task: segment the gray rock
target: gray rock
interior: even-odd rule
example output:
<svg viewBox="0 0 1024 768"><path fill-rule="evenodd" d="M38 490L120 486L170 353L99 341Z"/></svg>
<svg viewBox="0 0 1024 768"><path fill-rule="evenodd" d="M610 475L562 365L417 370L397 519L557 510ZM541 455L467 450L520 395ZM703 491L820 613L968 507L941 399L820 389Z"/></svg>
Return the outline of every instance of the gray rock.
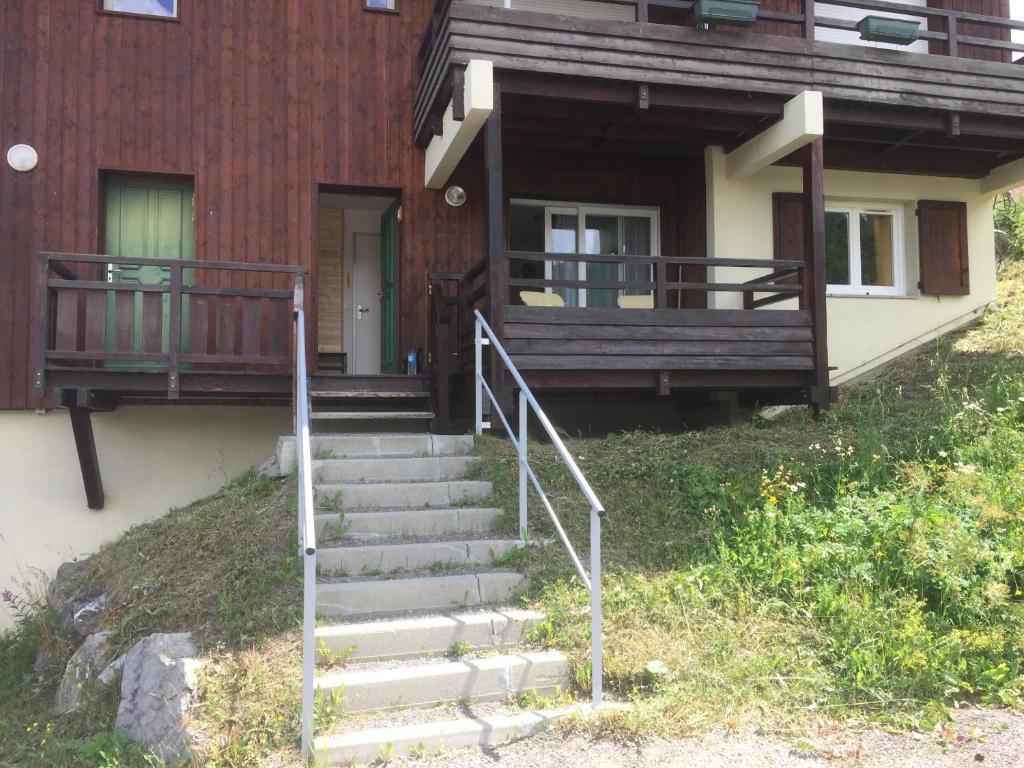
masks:
<svg viewBox="0 0 1024 768"><path fill-rule="evenodd" d="M47 595L51 603L59 612L70 599L70 598L82 591L82 578L88 567L87 561L69 561L60 565L54 577L50 582L47 588Z"/></svg>
<svg viewBox="0 0 1024 768"><path fill-rule="evenodd" d="M106 593L101 593L95 598L86 603L75 612L72 621L74 631L80 637L85 637L99 630L103 617L107 610L108 604L108 598Z"/></svg>
<svg viewBox="0 0 1024 768"><path fill-rule="evenodd" d="M190 759L199 736L187 728L188 712L195 698L196 676L200 663L194 657L197 651L189 633L155 634L140 641L128 652L123 666L120 701L114 727L165 761L168 766L176 766Z"/></svg>
<svg viewBox="0 0 1024 768"><path fill-rule="evenodd" d="M78 708L98 691L97 674L108 664L110 655L110 640L115 634L112 630L89 635L69 661L55 696L55 710L62 715Z"/></svg>
<svg viewBox="0 0 1024 768"><path fill-rule="evenodd" d="M102 688L107 688L120 681L121 679L127 655L121 655L105 667L96 678L98 686Z"/></svg>
<svg viewBox="0 0 1024 768"><path fill-rule="evenodd" d="M98 600L105 593L101 587L90 587L74 594L62 602L54 601L54 605L63 624L68 631L80 639L84 638L75 631L75 616L84 608Z"/></svg>
<svg viewBox="0 0 1024 768"><path fill-rule="evenodd" d="M274 478L282 477L282 474L276 455L269 458L256 470L259 475Z"/></svg>

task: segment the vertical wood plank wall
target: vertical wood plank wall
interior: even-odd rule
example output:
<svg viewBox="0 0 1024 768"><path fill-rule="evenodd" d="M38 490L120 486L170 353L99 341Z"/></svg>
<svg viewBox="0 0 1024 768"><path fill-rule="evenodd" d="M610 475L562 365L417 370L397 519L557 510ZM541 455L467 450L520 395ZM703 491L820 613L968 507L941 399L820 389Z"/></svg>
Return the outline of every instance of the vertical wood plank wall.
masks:
<svg viewBox="0 0 1024 768"><path fill-rule="evenodd" d="M425 271L462 269L483 256L485 240L481 166L478 162L464 162L450 181L466 187L470 202L456 210L445 205L442 192L423 189L423 153L410 142L417 51L433 4L430 0L402 0L401 14L366 12L363 0L278 0L256 4L246 0L182 0L180 22L97 13L94 0L0 0L0 147L25 142L39 150L39 167L25 175L0 167L0 409L32 409L32 327L38 275L35 255L41 250L97 252L102 241L100 175L113 171L186 176L195 182L196 258L298 264L315 269L317 184L327 183L401 190L403 204L400 261L400 349L425 342ZM699 163L654 174L507 169L507 192L665 205L663 251L686 255L704 255L703 169ZM1009 0L942 0L977 4L981 13L1005 12ZM771 0L788 9L794 0Z"/></svg>

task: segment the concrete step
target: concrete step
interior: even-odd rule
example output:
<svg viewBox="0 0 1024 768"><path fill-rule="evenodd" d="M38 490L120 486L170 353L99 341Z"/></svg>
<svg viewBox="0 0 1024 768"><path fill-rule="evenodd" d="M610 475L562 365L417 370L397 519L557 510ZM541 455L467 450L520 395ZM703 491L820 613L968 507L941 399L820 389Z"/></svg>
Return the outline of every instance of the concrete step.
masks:
<svg viewBox="0 0 1024 768"><path fill-rule="evenodd" d="M418 542L402 544L370 545L320 548L317 552L317 565L322 573L330 572L342 575L359 576L368 572L387 573L398 570L424 570L439 564L450 564L457 568L468 566L489 566L508 553L518 548L519 540L485 539L481 540L456 540L440 542Z"/></svg>
<svg viewBox="0 0 1024 768"><path fill-rule="evenodd" d="M311 417L313 421L324 420L411 420L429 420L434 418L435 413L426 411L343 411L324 410L311 412Z"/></svg>
<svg viewBox="0 0 1024 768"><path fill-rule="evenodd" d="M458 481L378 483L317 483L315 487L316 502L319 507L334 511L344 511L360 509L403 508L418 507L445 507L455 504L480 500L492 495L493 487L491 482L460 480Z"/></svg>
<svg viewBox="0 0 1024 768"><path fill-rule="evenodd" d="M317 514L316 521L318 536L339 535L359 539L447 536L475 533L486 533L494 530L503 515L503 510L495 508L433 508L429 509L405 509L351 512L345 512L342 523L337 513Z"/></svg>
<svg viewBox="0 0 1024 768"><path fill-rule="evenodd" d="M397 391L362 390L323 390L319 391L311 391L309 396L313 399L351 399L355 400L368 399L425 399L430 397L430 392Z"/></svg>
<svg viewBox="0 0 1024 768"><path fill-rule="evenodd" d="M399 666L385 669L344 671L316 677L316 688L323 691L337 690L341 692L340 708L352 712L430 706L443 702L470 700L477 701L496 701L530 690L543 694L566 688L569 683L569 666L564 655L550 650L497 656L471 660Z"/></svg>
<svg viewBox="0 0 1024 768"><path fill-rule="evenodd" d="M471 435L433 435L425 433L390 433L331 434L316 434L311 437L311 447L314 459L318 456L322 458L452 456L464 456L472 453L474 442ZM292 435L279 438L277 448L277 460L282 472L286 474L292 471L295 465L295 439Z"/></svg>
<svg viewBox="0 0 1024 768"><path fill-rule="evenodd" d="M428 654L443 654L458 642L474 650L512 646L519 643L528 629L544 618L538 612L516 609L500 609L388 620L363 622L316 628L318 662L344 655L347 661L360 661L417 657Z"/></svg>
<svg viewBox="0 0 1024 768"><path fill-rule="evenodd" d="M495 572L484 572L453 575L359 581L320 582L317 586L316 602L318 615L325 618L352 618L412 611L446 611L477 606L509 603L525 589L527 579L519 573Z"/></svg>
<svg viewBox="0 0 1024 768"><path fill-rule="evenodd" d="M463 478L480 460L470 456L429 456L410 458L328 459L314 461L314 477L320 483L422 481L437 481Z"/></svg>
<svg viewBox="0 0 1024 768"><path fill-rule="evenodd" d="M534 735L548 727L556 720L581 710L578 706L564 709L489 715L349 732L317 738L314 743L317 757L337 765L355 765L373 763L380 757L382 746L396 758L406 757L414 752L432 754L442 750L501 745L512 740Z"/></svg>

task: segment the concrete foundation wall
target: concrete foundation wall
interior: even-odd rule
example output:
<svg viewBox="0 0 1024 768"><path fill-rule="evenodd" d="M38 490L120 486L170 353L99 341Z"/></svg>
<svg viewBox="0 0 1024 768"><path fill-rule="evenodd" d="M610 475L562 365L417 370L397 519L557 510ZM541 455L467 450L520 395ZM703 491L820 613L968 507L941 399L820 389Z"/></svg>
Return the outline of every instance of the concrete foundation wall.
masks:
<svg viewBox="0 0 1024 768"><path fill-rule="evenodd" d="M247 468L261 464L274 453L277 436L292 432L290 407L136 406L92 415L106 498L105 510L88 510L68 414L60 410L41 415L30 412L0 412L0 589L18 590L19 584L51 574L62 561L90 553L133 526L161 516L172 507L185 505L211 493ZM0 606L0 631L12 625L12 616Z"/></svg>
<svg viewBox="0 0 1024 768"><path fill-rule="evenodd" d="M829 295L827 299L829 364L838 368L831 377L834 384L844 383L979 317L996 295L995 253L992 196L981 194L978 180L827 170L824 175L826 202L867 202L897 206L902 209L906 296L861 296ZM771 166L744 180L732 180L726 177L724 155L720 148L708 148L706 158L708 237L708 256L728 258L773 258L773 193L801 193L802 175L800 168ZM919 293L916 200L959 200L967 203L970 294L962 296L926 296ZM717 269L712 278L722 282L747 281L755 275L751 270ZM739 294L715 294L712 307L742 307ZM781 302L773 308L792 308L796 302Z"/></svg>

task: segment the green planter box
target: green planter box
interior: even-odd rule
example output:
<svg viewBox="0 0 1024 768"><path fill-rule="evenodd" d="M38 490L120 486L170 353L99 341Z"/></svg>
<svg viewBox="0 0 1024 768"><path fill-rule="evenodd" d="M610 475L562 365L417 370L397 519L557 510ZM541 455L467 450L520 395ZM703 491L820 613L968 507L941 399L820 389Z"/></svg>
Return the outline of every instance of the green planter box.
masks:
<svg viewBox="0 0 1024 768"><path fill-rule="evenodd" d="M869 41L890 43L900 45L908 45L918 40L920 36L920 22L915 21L874 16L867 16L857 23L861 39Z"/></svg>
<svg viewBox="0 0 1024 768"><path fill-rule="evenodd" d="M757 20L759 4L756 0L697 0L693 6L693 11L698 23L703 23L749 27Z"/></svg>

